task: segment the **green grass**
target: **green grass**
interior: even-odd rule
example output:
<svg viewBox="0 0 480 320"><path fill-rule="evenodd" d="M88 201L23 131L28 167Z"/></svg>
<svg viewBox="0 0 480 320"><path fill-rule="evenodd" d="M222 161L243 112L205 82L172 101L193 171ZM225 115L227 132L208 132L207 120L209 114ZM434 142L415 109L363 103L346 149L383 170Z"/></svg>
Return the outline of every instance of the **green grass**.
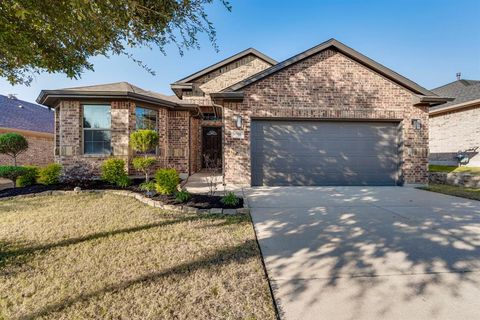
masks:
<svg viewBox="0 0 480 320"><path fill-rule="evenodd" d="M459 166L461 167L455 166L435 165L429 165L429 171L432 172L452 172L465 173L469 173L477 175L480 175L480 167L473 167Z"/></svg>
<svg viewBox="0 0 480 320"><path fill-rule="evenodd" d="M462 187L458 186L447 185L437 184L430 184L425 187L420 187L420 189L435 192L441 193L454 196L470 199L476 200L480 200L480 189Z"/></svg>
<svg viewBox="0 0 480 320"><path fill-rule="evenodd" d="M248 216L202 216L191 214L174 214L149 207L132 199L110 194L81 194L64 196L48 196L0 201L0 319L214 319L276 319L267 280L265 276L251 221Z"/></svg>

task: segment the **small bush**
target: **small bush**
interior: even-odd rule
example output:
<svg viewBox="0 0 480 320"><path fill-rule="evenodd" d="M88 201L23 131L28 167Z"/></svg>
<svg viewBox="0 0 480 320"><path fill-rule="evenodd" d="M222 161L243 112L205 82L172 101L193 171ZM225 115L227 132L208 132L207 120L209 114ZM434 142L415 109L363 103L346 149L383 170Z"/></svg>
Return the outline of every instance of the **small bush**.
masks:
<svg viewBox="0 0 480 320"><path fill-rule="evenodd" d="M148 182L149 180L149 176L151 172L151 168L155 165L156 161L157 160L153 157L137 157L132 160L133 167L137 170L142 171L145 175L145 181Z"/></svg>
<svg viewBox="0 0 480 320"><path fill-rule="evenodd" d="M38 171L38 175L37 182L41 184L48 185L56 184L60 182L60 177L62 170L62 166L59 164L53 163L39 169Z"/></svg>
<svg viewBox="0 0 480 320"><path fill-rule="evenodd" d="M238 197L232 192L228 192L225 196L224 195L220 201L225 205L230 206L234 206L238 205L239 201L240 201Z"/></svg>
<svg viewBox="0 0 480 320"><path fill-rule="evenodd" d="M21 176L16 179L16 186L21 187L29 186L32 185L36 184L39 170L38 167L32 166L25 166L26 172Z"/></svg>
<svg viewBox="0 0 480 320"><path fill-rule="evenodd" d="M115 184L120 187L125 188L131 184L131 179L126 175L118 178Z"/></svg>
<svg viewBox="0 0 480 320"><path fill-rule="evenodd" d="M123 184L126 180L125 177L128 178L128 176L125 170L125 162L121 159L111 158L104 161L101 168L102 174L101 179L109 183L121 186L119 183Z"/></svg>
<svg viewBox="0 0 480 320"><path fill-rule="evenodd" d="M158 144L159 138L158 133L153 130L140 130L133 132L130 136L130 145L134 150L145 154L155 149Z"/></svg>
<svg viewBox="0 0 480 320"><path fill-rule="evenodd" d="M61 181L65 183L73 184L77 186L85 186L95 177L97 169L97 165L91 162L84 161L80 161L67 168L64 168L62 178L61 176Z"/></svg>
<svg viewBox="0 0 480 320"><path fill-rule="evenodd" d="M150 181L148 182L144 182L139 185L140 190L149 192L154 191L155 191L156 187L156 183L154 181Z"/></svg>
<svg viewBox="0 0 480 320"><path fill-rule="evenodd" d="M186 202L191 199L192 196L191 195L188 191L184 190L180 191L175 193L175 199L176 201L181 203Z"/></svg>
<svg viewBox="0 0 480 320"><path fill-rule="evenodd" d="M160 169L155 173L156 185L156 189L158 193L163 194L171 195L175 192L180 181L178 172L174 169Z"/></svg>
<svg viewBox="0 0 480 320"><path fill-rule="evenodd" d="M18 177L19 177L27 173L28 171L29 170L24 167L18 166L0 166L0 177L11 180L11 181L15 183Z"/></svg>

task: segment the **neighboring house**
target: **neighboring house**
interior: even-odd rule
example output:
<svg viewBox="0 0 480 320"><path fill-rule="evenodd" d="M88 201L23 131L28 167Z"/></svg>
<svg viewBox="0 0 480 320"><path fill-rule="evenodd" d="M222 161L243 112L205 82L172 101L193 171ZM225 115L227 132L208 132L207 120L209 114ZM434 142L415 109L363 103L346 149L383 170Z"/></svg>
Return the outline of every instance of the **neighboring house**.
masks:
<svg viewBox="0 0 480 320"><path fill-rule="evenodd" d="M470 166L480 166L480 81L476 80L464 80L462 79L437 88L432 90L436 94L452 98L452 101L430 109L430 163L434 164L457 165L460 163Z"/></svg>
<svg viewBox="0 0 480 320"><path fill-rule="evenodd" d="M132 153L128 145L129 134L139 128L153 128L159 132L160 142L155 154L161 167L174 167L186 176L206 166L205 159L216 159L222 166L226 183L248 185L394 185L426 183L428 158L428 108L447 101L442 98L335 40L332 39L280 63L253 49L249 49L173 83L171 87L177 97L166 96L141 89L125 82L105 85L57 90L43 90L36 101L56 109L56 160L66 166L82 161L98 164L111 155L131 161Z"/></svg>
<svg viewBox="0 0 480 320"><path fill-rule="evenodd" d="M53 142L54 138L54 112L49 108L17 99L14 95L9 96L0 95L0 134L12 132L21 134L27 139L29 146L28 150L17 157L17 164L22 165L44 165L54 162ZM0 155L0 165L13 165L11 157L4 155Z"/></svg>

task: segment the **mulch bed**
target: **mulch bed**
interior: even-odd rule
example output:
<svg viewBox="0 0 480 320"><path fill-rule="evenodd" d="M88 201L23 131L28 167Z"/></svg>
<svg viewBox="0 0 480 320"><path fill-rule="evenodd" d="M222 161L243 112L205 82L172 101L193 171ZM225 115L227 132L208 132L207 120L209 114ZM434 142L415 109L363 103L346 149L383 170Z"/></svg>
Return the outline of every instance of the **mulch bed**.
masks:
<svg viewBox="0 0 480 320"><path fill-rule="evenodd" d="M145 180L142 179L133 179L131 185L125 188L110 184L100 180L93 180L79 184L79 185L65 183L53 185L35 185L23 187L11 188L0 190L0 198L31 194L57 190L66 191L72 191L77 185L81 187L82 190L126 190L136 192L141 194L145 194L145 192L139 189L139 185ZM188 202L180 203L176 202L174 196L160 195L153 196L152 199L161 201L166 204L188 206L203 209L219 208L226 209L234 209L243 207L243 200L241 197L238 206L226 206L219 200L223 197L198 194L192 194L192 198Z"/></svg>

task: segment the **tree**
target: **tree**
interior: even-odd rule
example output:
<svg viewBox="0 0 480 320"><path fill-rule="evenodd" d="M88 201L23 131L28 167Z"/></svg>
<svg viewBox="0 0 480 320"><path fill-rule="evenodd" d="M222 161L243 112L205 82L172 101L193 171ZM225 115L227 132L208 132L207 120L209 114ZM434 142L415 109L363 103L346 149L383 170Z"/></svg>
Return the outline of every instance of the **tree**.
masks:
<svg viewBox="0 0 480 320"><path fill-rule="evenodd" d="M159 137L157 132L153 130L139 130L130 134L130 144L132 148L136 151L144 154L144 157L138 157L133 159L133 164L134 168L145 173L145 182L148 183L149 179L150 170L154 165L156 163L156 159L153 157L149 157L148 154L150 151L155 150L156 146L158 145Z"/></svg>
<svg viewBox="0 0 480 320"><path fill-rule="evenodd" d="M205 33L216 50L216 32L205 11L205 6L216 0L77 0L61 1L1 0L0 5L0 67L0 76L6 78L12 84L29 84L34 74L42 72L61 72L72 78L77 78L86 70L94 69L89 59L94 56L125 55L153 74L155 73L130 53L130 48L146 47L151 49L156 46L164 55L166 45L175 44L182 55L184 49L199 48L199 34ZM230 11L231 7L227 0L218 0Z"/></svg>
<svg viewBox="0 0 480 320"><path fill-rule="evenodd" d="M28 149L28 143L25 137L19 134L15 133L7 133L3 134L0 134L0 154L5 154L13 158L14 166L17 166L17 156L24 152Z"/></svg>

